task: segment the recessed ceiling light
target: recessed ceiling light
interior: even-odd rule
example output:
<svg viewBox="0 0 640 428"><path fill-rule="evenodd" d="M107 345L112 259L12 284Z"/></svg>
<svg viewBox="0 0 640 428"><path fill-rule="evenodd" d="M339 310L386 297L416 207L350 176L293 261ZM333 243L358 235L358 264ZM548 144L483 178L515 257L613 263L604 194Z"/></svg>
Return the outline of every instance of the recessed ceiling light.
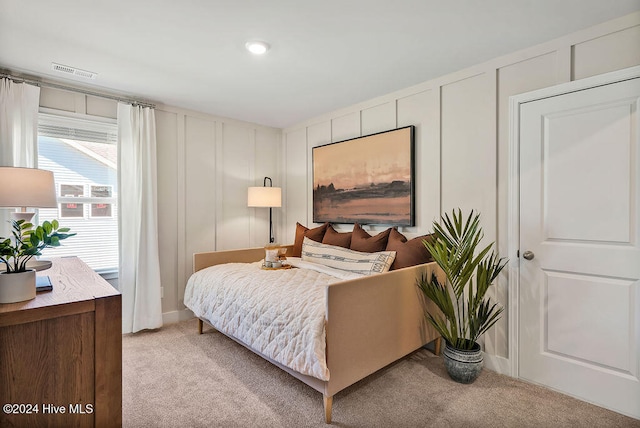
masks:
<svg viewBox="0 0 640 428"><path fill-rule="evenodd" d="M250 41L245 44L246 49L253 54L258 55L263 55L269 50L270 46L268 43L261 41Z"/></svg>

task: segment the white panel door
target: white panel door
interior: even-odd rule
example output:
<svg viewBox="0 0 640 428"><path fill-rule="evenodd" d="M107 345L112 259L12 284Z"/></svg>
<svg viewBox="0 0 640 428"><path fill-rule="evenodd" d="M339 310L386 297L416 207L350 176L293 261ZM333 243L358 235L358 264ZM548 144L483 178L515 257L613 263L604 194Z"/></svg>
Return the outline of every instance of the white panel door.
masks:
<svg viewBox="0 0 640 428"><path fill-rule="evenodd" d="M640 236L639 219L640 147L638 107L640 103L640 79L634 79L521 104L520 112L520 209L519 376L622 413L640 418Z"/></svg>

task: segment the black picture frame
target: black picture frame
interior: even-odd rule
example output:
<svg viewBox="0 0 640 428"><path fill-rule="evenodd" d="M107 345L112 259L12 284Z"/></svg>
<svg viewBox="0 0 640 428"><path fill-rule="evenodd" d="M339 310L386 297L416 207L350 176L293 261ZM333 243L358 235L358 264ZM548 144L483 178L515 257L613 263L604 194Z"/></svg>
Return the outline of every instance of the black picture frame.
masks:
<svg viewBox="0 0 640 428"><path fill-rule="evenodd" d="M313 222L318 223L334 223L403 226L415 226L415 126L404 127L319 146L312 148L313 178Z"/></svg>

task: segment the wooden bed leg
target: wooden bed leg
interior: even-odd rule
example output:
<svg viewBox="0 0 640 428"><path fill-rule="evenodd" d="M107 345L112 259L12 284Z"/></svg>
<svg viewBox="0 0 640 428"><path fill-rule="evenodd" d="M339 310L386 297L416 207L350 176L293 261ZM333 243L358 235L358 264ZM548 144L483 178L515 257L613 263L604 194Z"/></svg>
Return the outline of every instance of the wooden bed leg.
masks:
<svg viewBox="0 0 640 428"><path fill-rule="evenodd" d="M441 349L441 347L442 337L439 337L435 339L434 344L434 351L435 355L440 355Z"/></svg>
<svg viewBox="0 0 640 428"><path fill-rule="evenodd" d="M325 423L327 424L331 424L332 414L332 402L333 396L323 395L323 400L325 415Z"/></svg>
<svg viewBox="0 0 640 428"><path fill-rule="evenodd" d="M200 319L198 319L198 330L199 334L203 334L203 321Z"/></svg>

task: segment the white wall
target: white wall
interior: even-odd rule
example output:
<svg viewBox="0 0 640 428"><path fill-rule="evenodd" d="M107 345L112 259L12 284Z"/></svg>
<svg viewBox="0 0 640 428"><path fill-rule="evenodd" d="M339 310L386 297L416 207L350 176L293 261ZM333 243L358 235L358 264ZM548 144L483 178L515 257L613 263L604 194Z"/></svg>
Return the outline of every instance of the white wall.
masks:
<svg viewBox="0 0 640 428"><path fill-rule="evenodd" d="M178 320L186 314L182 303L186 282L192 271L192 256L196 252L263 246L268 240L268 209L247 208L247 187L256 185L261 186L265 176L271 177L275 186L280 186L281 130L166 106L157 106L156 113L158 156L158 206L160 230L159 236L161 275L164 289L163 310L166 321ZM280 209L274 209L275 237L279 238Z"/></svg>
<svg viewBox="0 0 640 428"><path fill-rule="evenodd" d="M159 235L161 274L163 293L162 306L165 322L177 321L189 315L182 303L186 282L192 271L192 256L194 252L239 248L264 245L268 240L268 209L246 207L247 187L262 184L264 176L272 177L274 186L281 186L281 130L167 106L160 105L156 107ZM50 113L79 114L101 118L117 118L117 102L108 99L42 87L40 105ZM280 210L274 208L275 236L279 238Z"/></svg>
<svg viewBox="0 0 640 428"><path fill-rule="evenodd" d="M506 221L508 138L508 98L512 95L640 64L640 13L634 13L540 45L521 51L396 92L308 120L283 131L283 144L285 152L284 179L286 187L284 219L286 242L293 242L295 221L308 225L312 218L311 190L312 184L311 147L407 125L416 125L416 226L402 231L410 237L431 231L432 221L455 207L480 210L487 241L496 241L501 255L515 258L515 254L507 254ZM508 364L507 322L506 310L502 320L485 338L485 349L492 356L488 365ZM504 306L507 301L506 273L499 281L496 295Z"/></svg>

